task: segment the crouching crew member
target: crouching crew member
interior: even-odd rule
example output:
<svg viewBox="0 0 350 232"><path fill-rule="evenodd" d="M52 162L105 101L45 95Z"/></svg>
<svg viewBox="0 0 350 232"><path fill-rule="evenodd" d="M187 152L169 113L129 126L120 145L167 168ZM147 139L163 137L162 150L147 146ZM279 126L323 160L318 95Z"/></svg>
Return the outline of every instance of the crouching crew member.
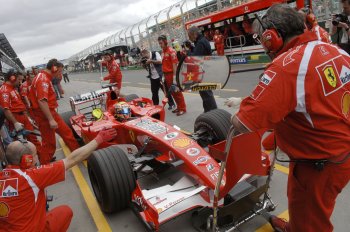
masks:
<svg viewBox="0 0 350 232"><path fill-rule="evenodd" d="M34 165L37 159L36 151L35 147L32 143L23 141L16 141L11 143L6 150L6 156L8 163L7 167L0 172L0 181L3 191L0 197L0 231L43 232L62 232L67 231L73 217L73 213L70 207L66 205L59 206L47 212L46 209L46 203L45 188L52 185L65 180L66 171L80 162L88 158L93 151L104 141L109 141L116 136L116 129L109 129L100 132L95 139L86 145L74 151L65 159L46 165L35 167Z"/></svg>
<svg viewBox="0 0 350 232"><path fill-rule="evenodd" d="M102 79L105 81L109 80L110 83L116 83L117 88L120 90L122 86L122 73L119 66L114 57L111 51L105 51L103 54L103 60L102 65L106 67L109 73L109 74Z"/></svg>
<svg viewBox="0 0 350 232"><path fill-rule="evenodd" d="M59 134L71 151L76 150L79 146L70 128L65 123L56 110L58 106L54 89L51 81L54 76L61 75L63 65L54 58L47 63L46 69L40 72L33 80L30 91L30 100L32 105L34 118L38 126L41 133L42 141L42 151L39 157L41 164L48 164L52 159L56 149L56 144L55 131Z"/></svg>
<svg viewBox="0 0 350 232"><path fill-rule="evenodd" d="M274 128L278 147L288 155L291 161L290 166L287 191L288 199L289 223L273 216L270 221L276 231L309 232L319 231L328 232L334 231L330 218L334 209L337 196L350 180L350 79L349 75L350 65L350 58L346 52L330 44L320 42L314 32L304 31L304 20L297 11L284 4L279 4L271 7L263 18L258 30L263 46L273 60L271 64L265 70L260 82L251 95L242 101L239 112L231 119L236 131L244 133L265 128Z"/></svg>
<svg viewBox="0 0 350 232"><path fill-rule="evenodd" d="M5 76L5 82L0 88L0 103L1 107L3 107L5 115L9 122L9 128L11 132L14 128L16 131L20 131L24 129L32 131L35 129L34 128L28 117L27 109L21 98L20 94L17 90L21 81L21 75L13 71L9 71ZM42 151L40 142L35 135L28 135L28 140L35 144L39 154L41 155L41 151Z"/></svg>

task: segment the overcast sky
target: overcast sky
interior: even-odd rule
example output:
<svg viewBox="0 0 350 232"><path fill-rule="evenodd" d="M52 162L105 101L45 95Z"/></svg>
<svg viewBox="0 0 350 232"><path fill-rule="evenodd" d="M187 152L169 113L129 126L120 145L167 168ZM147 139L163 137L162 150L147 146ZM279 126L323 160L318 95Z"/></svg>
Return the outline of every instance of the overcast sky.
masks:
<svg viewBox="0 0 350 232"><path fill-rule="evenodd" d="M65 59L127 26L129 26L179 1L180 0L75 0L0 0L0 32L4 33L25 67L45 63L51 58Z"/></svg>

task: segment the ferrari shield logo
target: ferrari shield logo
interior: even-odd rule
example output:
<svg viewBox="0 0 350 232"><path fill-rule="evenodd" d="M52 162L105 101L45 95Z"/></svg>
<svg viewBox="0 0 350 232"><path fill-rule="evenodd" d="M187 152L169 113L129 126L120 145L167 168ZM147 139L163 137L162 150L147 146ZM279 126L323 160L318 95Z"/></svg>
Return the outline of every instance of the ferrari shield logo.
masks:
<svg viewBox="0 0 350 232"><path fill-rule="evenodd" d="M133 142L135 142L135 135L133 131L131 129L129 132L130 137Z"/></svg>
<svg viewBox="0 0 350 232"><path fill-rule="evenodd" d="M331 87L335 88L337 84L337 80L336 75L332 66L327 66L329 67L326 67L323 71L326 78L330 86L333 86Z"/></svg>

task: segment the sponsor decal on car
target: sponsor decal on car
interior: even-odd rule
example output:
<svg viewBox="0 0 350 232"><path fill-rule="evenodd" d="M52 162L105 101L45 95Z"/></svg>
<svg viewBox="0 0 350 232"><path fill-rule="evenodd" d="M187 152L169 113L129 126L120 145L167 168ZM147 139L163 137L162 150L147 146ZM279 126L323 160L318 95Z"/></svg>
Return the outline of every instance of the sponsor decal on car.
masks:
<svg viewBox="0 0 350 232"><path fill-rule="evenodd" d="M163 138L166 140L171 140L177 137L179 133L177 132L172 132L168 134L166 134Z"/></svg>
<svg viewBox="0 0 350 232"><path fill-rule="evenodd" d="M143 198L135 194L134 197L135 200L138 205L142 207L142 209L146 210L147 209L147 205L144 204Z"/></svg>
<svg viewBox="0 0 350 232"><path fill-rule="evenodd" d="M216 172L211 174L210 177L213 179L211 180L217 181L217 180L219 176L219 171ZM226 182L224 181L226 180L222 179L221 184L223 186L224 186Z"/></svg>
<svg viewBox="0 0 350 232"><path fill-rule="evenodd" d="M199 155L200 154L200 150L197 148L188 148L186 151L186 152L188 155L193 157Z"/></svg>
<svg viewBox="0 0 350 232"><path fill-rule="evenodd" d="M206 167L209 173L210 172L213 170L214 170L214 165L210 163L211 164L207 164Z"/></svg>
<svg viewBox="0 0 350 232"><path fill-rule="evenodd" d="M133 142L135 142L135 136L134 131L130 130L129 130L129 134L132 141Z"/></svg>
<svg viewBox="0 0 350 232"><path fill-rule="evenodd" d="M193 141L191 139L187 138L179 138L172 141L172 147L181 149L186 148L192 145Z"/></svg>
<svg viewBox="0 0 350 232"><path fill-rule="evenodd" d="M16 197L19 195L18 190L18 178L11 178L13 179L8 179L0 181L1 195L1 196L5 198L8 197Z"/></svg>
<svg viewBox="0 0 350 232"><path fill-rule="evenodd" d="M197 158L193 163L195 165L202 165L204 164L210 159L209 156L201 156Z"/></svg>
<svg viewBox="0 0 350 232"><path fill-rule="evenodd" d="M135 124L135 126L144 130L147 131L151 132L153 134L161 134L166 132L168 130L164 126L156 122L154 122L148 119L144 119L139 121Z"/></svg>
<svg viewBox="0 0 350 232"><path fill-rule="evenodd" d="M0 218L4 218L8 217L10 210L9 206L4 202L0 202Z"/></svg>

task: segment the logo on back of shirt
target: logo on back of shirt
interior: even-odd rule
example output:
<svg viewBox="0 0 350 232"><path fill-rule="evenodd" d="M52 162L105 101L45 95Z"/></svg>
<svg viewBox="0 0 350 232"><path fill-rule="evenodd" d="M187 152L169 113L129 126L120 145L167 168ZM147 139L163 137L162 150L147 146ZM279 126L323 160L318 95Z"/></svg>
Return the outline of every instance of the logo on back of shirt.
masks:
<svg viewBox="0 0 350 232"><path fill-rule="evenodd" d="M341 105L342 109L342 111L343 115L347 118L349 117L350 107L350 92L348 91L343 94Z"/></svg>
<svg viewBox="0 0 350 232"><path fill-rule="evenodd" d="M9 206L4 202L0 202L0 218L3 218L8 217L10 210Z"/></svg>
<svg viewBox="0 0 350 232"><path fill-rule="evenodd" d="M325 96L327 96L335 92L341 88L344 84L345 79L346 75L344 69L345 65L339 66L344 63L341 56L332 59L316 67L316 70L319 76ZM348 68L349 72L347 73L350 73L350 71ZM344 81L341 80L343 79Z"/></svg>
<svg viewBox="0 0 350 232"><path fill-rule="evenodd" d="M8 179L0 181L1 197L5 198L6 197L15 197L19 195L18 190L18 178L11 178L13 179Z"/></svg>
<svg viewBox="0 0 350 232"><path fill-rule="evenodd" d="M329 67L325 67L323 71L327 81L328 81L329 85L333 87L334 88L335 88L337 84L337 80L335 72L332 66L327 66Z"/></svg>

